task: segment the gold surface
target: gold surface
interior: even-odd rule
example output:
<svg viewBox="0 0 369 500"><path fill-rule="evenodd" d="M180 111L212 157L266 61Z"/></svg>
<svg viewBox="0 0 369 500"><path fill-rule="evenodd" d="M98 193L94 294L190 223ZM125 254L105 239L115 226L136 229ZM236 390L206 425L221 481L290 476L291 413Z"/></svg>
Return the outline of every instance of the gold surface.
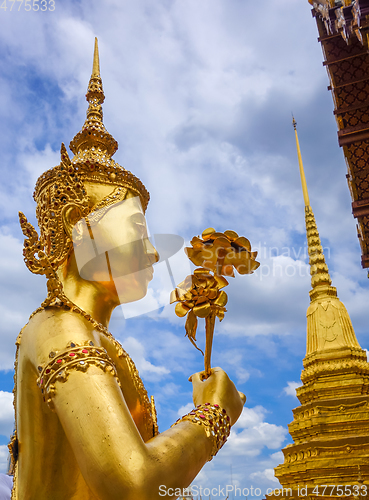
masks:
<svg viewBox="0 0 369 500"><path fill-rule="evenodd" d="M359 497L355 493L353 486L367 485L369 481L369 367L366 354L357 341L347 310L337 296L336 288L332 287L313 213L311 208L308 204L305 208L305 215L312 288L310 292L311 302L307 311L307 351L303 363L304 368L301 375L303 385L296 390L301 405L293 410L294 421L289 425L289 431L294 443L283 449L284 463L275 468L275 475L285 490L267 496L268 500L296 497L315 499L338 497L340 490L330 488L323 493L324 485L331 485L336 489L339 485L348 486L342 498L359 498L365 489L359 490ZM309 202L301 157L299 153L299 161L305 204ZM362 474L358 481L358 466ZM303 486L306 490L300 491Z"/></svg>
<svg viewBox="0 0 369 500"><path fill-rule="evenodd" d="M15 397L16 431L12 444L14 476L13 500L159 500L159 486L178 488L187 487L214 452L213 437L207 434L205 427L185 420L158 435L155 405L149 398L132 360L107 329L112 311L118 304L139 299L145 295L158 255L148 240L144 215L148 199L147 192L139 180L109 159L116 145L102 124L101 104L103 97L96 42L92 75L87 95L89 108L84 128L70 143L75 156L71 161L63 146L61 164L42 175L37 183L35 194L41 237L20 212L21 227L25 237L24 256L27 267L34 273L46 274L48 295L18 336L15 370ZM225 409L232 425L237 421L244 403L233 384L221 369L216 368L205 382L201 373L192 376L194 405L210 403ZM97 251L89 254L91 246Z"/></svg>

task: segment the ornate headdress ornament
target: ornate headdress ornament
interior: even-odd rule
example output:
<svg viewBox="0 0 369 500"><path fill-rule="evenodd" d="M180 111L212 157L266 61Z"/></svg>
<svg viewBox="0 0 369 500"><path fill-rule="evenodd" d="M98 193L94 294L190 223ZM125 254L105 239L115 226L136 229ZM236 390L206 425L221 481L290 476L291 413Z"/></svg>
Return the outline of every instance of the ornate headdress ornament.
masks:
<svg viewBox="0 0 369 500"><path fill-rule="evenodd" d="M37 235L32 227L32 241L25 240L24 256L27 267L34 273L47 274L44 268L47 260L55 270L66 259L72 247L72 241L64 229L62 214L64 208L71 204L78 209L79 219L99 209L106 209L118 201L124 199L128 189L141 198L142 208L146 210L149 199L149 194L140 180L130 172L119 165L111 158L118 148L118 144L106 129L102 121L103 115L101 106L105 98L100 75L98 47L96 38L92 74L89 82L86 99L89 103L86 120L81 131L77 133L69 145L75 157L71 160L64 145L61 146L61 164L43 173L37 181L34 193L34 198L37 204L36 214L41 233L40 240L33 241ZM91 206L86 192L86 183L94 183L112 185L112 193L95 206ZM23 214L20 213L21 227L27 237L30 226ZM35 250L42 250L42 265L36 257Z"/></svg>

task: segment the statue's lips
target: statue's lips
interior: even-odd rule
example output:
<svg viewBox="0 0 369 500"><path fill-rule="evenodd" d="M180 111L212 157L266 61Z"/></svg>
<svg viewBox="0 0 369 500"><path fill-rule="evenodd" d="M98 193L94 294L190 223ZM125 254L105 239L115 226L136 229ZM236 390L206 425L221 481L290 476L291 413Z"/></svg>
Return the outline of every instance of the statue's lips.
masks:
<svg viewBox="0 0 369 500"><path fill-rule="evenodd" d="M150 281L152 280L154 271L153 266L162 262L168 263L168 259L177 253L184 245L184 239L180 236L173 234L154 234L153 238L157 252L160 257L159 262L153 262L154 257L147 253L145 245L142 239L119 246L98 254L83 265L79 270L81 278L94 282L98 270L99 281L110 281L112 277L117 278L144 271L145 269Z"/></svg>

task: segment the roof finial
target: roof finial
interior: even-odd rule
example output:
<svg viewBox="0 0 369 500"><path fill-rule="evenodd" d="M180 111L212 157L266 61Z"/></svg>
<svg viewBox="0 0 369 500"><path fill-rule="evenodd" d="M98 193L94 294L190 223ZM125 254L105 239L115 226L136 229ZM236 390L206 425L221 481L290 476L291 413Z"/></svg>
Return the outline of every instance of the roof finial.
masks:
<svg viewBox="0 0 369 500"><path fill-rule="evenodd" d="M296 125L297 127L297 123L295 120L293 116L292 115L293 120L294 121L292 121L295 133L296 144L298 159L300 172L302 187L304 199L305 207L310 207L308 191L306 181L301 154L298 137L297 130Z"/></svg>
<svg viewBox="0 0 369 500"><path fill-rule="evenodd" d="M92 76L100 76L100 69L99 58L98 41L97 37L95 37L94 56L93 61L93 65Z"/></svg>
<svg viewBox="0 0 369 500"><path fill-rule="evenodd" d="M326 264L322 246L314 215L311 207L310 206L308 192L303 165L296 127L297 124L293 116L293 121L292 121L295 132L296 143L298 158L301 180L305 206L305 217L307 238L310 269L312 290L310 293L311 299L320 293L321 288L316 288L322 285L326 287L331 285L331 280L328 268Z"/></svg>

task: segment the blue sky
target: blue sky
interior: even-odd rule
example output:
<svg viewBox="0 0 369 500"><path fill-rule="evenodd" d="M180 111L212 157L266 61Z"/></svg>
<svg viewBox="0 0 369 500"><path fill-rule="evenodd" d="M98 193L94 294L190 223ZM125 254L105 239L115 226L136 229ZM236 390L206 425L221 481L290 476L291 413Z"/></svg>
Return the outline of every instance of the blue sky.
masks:
<svg viewBox="0 0 369 500"><path fill-rule="evenodd" d="M243 487L275 487L272 470L281 460L281 448L289 442L287 427L292 418L291 409L299 404L293 390L299 382L305 350L306 314L310 284L307 266L303 203L290 111L295 113L310 196L333 281L350 314L359 342L364 349L369 345L366 310L369 297L367 273L360 267L360 252L345 175L346 168L342 151L338 147L332 99L326 87L329 83L308 2L301 0L267 0L257 5L245 0L106 0L55 1L55 11L29 12L7 0L8 10L0 9L1 170L0 201L1 302L0 403L1 463L4 471L7 441L12 427L11 395L14 342L19 331L46 295L44 278L30 274L22 262L22 236L16 216L19 209L35 224L33 194L34 182L43 171L59 163L60 142L68 143L82 127L87 107L84 97L91 71L94 36L99 36L101 72L105 93L104 124L120 145L114 159L140 177L152 195L146 217L152 234L178 234L187 241L210 225L220 231L231 229L247 237L259 252L260 268L254 275L234 278L228 288L229 302L225 320L216 326L212 363L223 367L247 397L246 407L227 445L194 482L205 487L232 482ZM115 312L110 328L135 360L149 393L156 396L160 427L163 431L191 406L190 374L203 368L201 356L184 337L184 321L175 317L173 306L166 306L168 289L159 279L149 296L153 310L148 314L124 320L121 309ZM173 265L179 282L188 272L180 257Z"/></svg>

